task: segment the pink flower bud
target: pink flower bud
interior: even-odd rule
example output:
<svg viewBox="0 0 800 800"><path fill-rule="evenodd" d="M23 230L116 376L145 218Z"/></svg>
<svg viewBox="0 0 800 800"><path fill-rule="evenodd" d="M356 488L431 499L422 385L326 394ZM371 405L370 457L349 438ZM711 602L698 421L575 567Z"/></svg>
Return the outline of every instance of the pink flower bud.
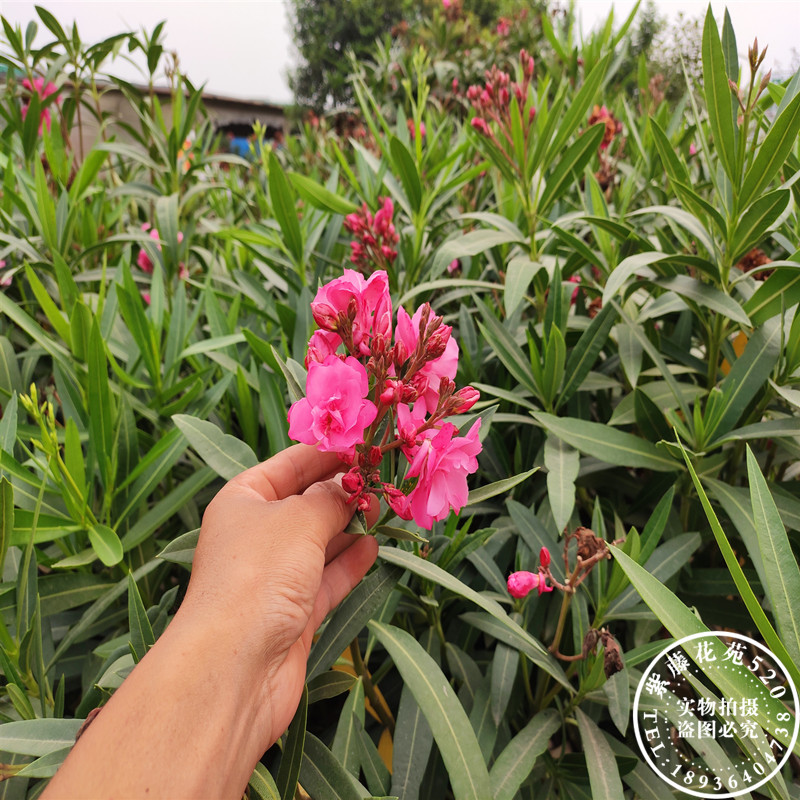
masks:
<svg viewBox="0 0 800 800"><path fill-rule="evenodd" d="M540 556L539 556L541 567L547 568L551 561L551 556L549 551L547 547L542 547L540 551Z"/></svg>
<svg viewBox="0 0 800 800"><path fill-rule="evenodd" d="M426 359L431 360L438 358L444 353L451 335L452 328L449 326L441 325L432 335L427 342L425 352Z"/></svg>
<svg viewBox="0 0 800 800"><path fill-rule="evenodd" d="M513 573L508 577L507 584L507 588L510 595L515 598L520 599L525 597L534 589L539 585L541 579L538 574L527 571L519 571Z"/></svg>
<svg viewBox="0 0 800 800"><path fill-rule="evenodd" d="M454 93L458 91L459 83L458 79L454 77L451 86L452 86L452 90Z"/></svg>
<svg viewBox="0 0 800 800"><path fill-rule="evenodd" d="M400 402L407 404L413 402L418 399L420 393L417 388L409 384L403 384L400 391Z"/></svg>
<svg viewBox="0 0 800 800"><path fill-rule="evenodd" d="M536 115L536 109L535 107L531 107L529 111L528 117L528 121L529 123L533 122L534 119Z"/></svg>
<svg viewBox="0 0 800 800"><path fill-rule="evenodd" d="M397 382L393 381L387 381L384 389L379 397L380 401L383 405L390 406L394 404L398 398L397 386Z"/></svg>
<svg viewBox="0 0 800 800"><path fill-rule="evenodd" d="M480 133L484 135L489 136L490 134L490 130L487 123L483 118L479 117L474 117L471 121L471 126Z"/></svg>
<svg viewBox="0 0 800 800"><path fill-rule="evenodd" d="M507 88L503 87L500 91L499 96L500 102L502 106L508 105L510 98L509 92Z"/></svg>
<svg viewBox="0 0 800 800"><path fill-rule="evenodd" d="M476 85L471 85L467 91L467 99L474 103L479 98L480 94L480 87Z"/></svg>
<svg viewBox="0 0 800 800"><path fill-rule="evenodd" d="M453 395L453 413L464 413L470 410L480 398L480 393L472 387L468 386L461 389Z"/></svg>
<svg viewBox="0 0 800 800"><path fill-rule="evenodd" d="M342 477L342 486L349 495L354 496L358 495L363 491L364 485L364 477L356 466Z"/></svg>
<svg viewBox="0 0 800 800"><path fill-rule="evenodd" d="M412 518L408 497L395 487L389 484L384 483L383 486L385 499L390 508L402 519L409 520Z"/></svg>
<svg viewBox="0 0 800 800"><path fill-rule="evenodd" d="M448 274L453 274L457 272L461 267L461 263L459 259L455 259L448 264L447 269Z"/></svg>
<svg viewBox="0 0 800 800"><path fill-rule="evenodd" d="M393 360L396 367L402 366L408 359L408 351L405 345L402 341L398 341L393 348Z"/></svg>
<svg viewBox="0 0 800 800"><path fill-rule="evenodd" d="M378 466L382 462L383 456L382 452L380 447L374 445L369 448L368 454L368 462L370 466L374 467Z"/></svg>

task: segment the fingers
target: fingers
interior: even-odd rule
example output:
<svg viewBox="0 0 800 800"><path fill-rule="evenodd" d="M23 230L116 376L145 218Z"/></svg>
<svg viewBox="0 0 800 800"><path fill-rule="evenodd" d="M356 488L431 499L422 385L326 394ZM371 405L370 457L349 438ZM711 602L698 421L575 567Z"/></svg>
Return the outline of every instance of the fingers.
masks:
<svg viewBox="0 0 800 800"><path fill-rule="evenodd" d="M279 500L296 494L300 494L313 484L344 468L343 464L335 453L323 453L309 445L297 444L281 452L235 477L230 484L252 489L267 501Z"/></svg>
<svg viewBox="0 0 800 800"><path fill-rule="evenodd" d="M327 565L324 570L320 587L310 619L307 631L313 634L332 609L336 607L359 582L375 561L378 551L377 541L371 536L363 536L358 538Z"/></svg>

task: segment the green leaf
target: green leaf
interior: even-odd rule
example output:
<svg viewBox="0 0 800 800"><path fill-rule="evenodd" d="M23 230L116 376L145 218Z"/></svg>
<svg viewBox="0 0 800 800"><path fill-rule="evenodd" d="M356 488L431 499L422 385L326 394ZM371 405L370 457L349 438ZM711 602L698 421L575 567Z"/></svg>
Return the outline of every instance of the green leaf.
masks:
<svg viewBox="0 0 800 800"><path fill-rule="evenodd" d="M780 217L786 208L791 198L791 193L784 189L778 189L757 199L749 209L742 215L737 224L732 237L730 248L732 261L736 262L763 239L771 225Z"/></svg>
<svg viewBox="0 0 800 800"><path fill-rule="evenodd" d="M726 173L733 184L738 186L738 178L736 166L737 131L735 127L734 111L732 93L728 83L724 56L718 30L710 4L705 19L702 40L703 86L709 117L709 121L714 139L714 144Z"/></svg>
<svg viewBox="0 0 800 800"><path fill-rule="evenodd" d="M571 180L574 186L582 174L584 168L597 150L604 135L605 127L604 123L598 123L587 130L571 145L566 150L560 158L555 168L547 178L546 186L539 200L539 212L545 217L549 208L564 192L569 187Z"/></svg>
<svg viewBox="0 0 800 800"><path fill-rule="evenodd" d="M636 436L599 423L569 418L561 418L542 412L532 412L532 416L545 428L573 447L606 463L630 468L635 467L649 469L656 471L671 471L679 469L678 464L649 442Z"/></svg>
<svg viewBox="0 0 800 800"><path fill-rule="evenodd" d="M308 701L309 705L341 694L350 690L356 679L353 675L337 670L333 670L321 674L312 680L308 682Z"/></svg>
<svg viewBox="0 0 800 800"><path fill-rule="evenodd" d="M758 148L757 154L745 176L739 196L739 207L744 210L763 190L776 175L785 162L795 144L800 133L800 92L792 99L775 120Z"/></svg>
<svg viewBox="0 0 800 800"><path fill-rule="evenodd" d="M629 684L629 675L627 669L623 669L607 679L603 687L609 703L609 713L616 727L624 738L630 720L631 708L631 694Z"/></svg>
<svg viewBox="0 0 800 800"><path fill-rule="evenodd" d="M258 464L258 459L249 446L232 435L224 434L215 424L187 415L179 414L172 416L173 421L206 464L226 480L230 480L242 472Z"/></svg>
<svg viewBox="0 0 800 800"><path fill-rule="evenodd" d="M273 346L270 345L270 351L275 362L282 373L286 381L288 390L291 400L295 402L304 398L305 394L304 386L299 381L288 365L281 357Z"/></svg>
<svg viewBox="0 0 800 800"><path fill-rule="evenodd" d="M606 342L615 321L614 307L610 305L605 305L583 333L570 354L565 367L565 373L566 377L562 391L555 404L556 408L563 406L578 391Z"/></svg>
<svg viewBox="0 0 800 800"><path fill-rule="evenodd" d="M777 508L751 449L747 446L747 465L751 500L758 544L764 568L765 589L779 634L794 664L800 664L800 578L800 571L785 529Z"/></svg>
<svg viewBox="0 0 800 800"><path fill-rule="evenodd" d="M524 297L533 278L544 265L539 262L534 262L526 257L512 258L507 265L504 287L504 303L507 316L512 314Z"/></svg>
<svg viewBox="0 0 800 800"><path fill-rule="evenodd" d="M157 558L187 566L192 563L200 532L199 528L183 534L170 542L157 556Z"/></svg>
<svg viewBox="0 0 800 800"><path fill-rule="evenodd" d="M614 754L601 731L588 715L577 707L575 713L581 737L593 797L608 800L624 800L623 788Z"/></svg>
<svg viewBox="0 0 800 800"><path fill-rule="evenodd" d="M694 613L665 586L629 557L616 546L611 546L610 550L644 600L667 630L677 639L695 633L710 632ZM761 684L756 675L715 670L705 674L729 697L749 697ZM774 737L786 745L790 742L789 736L776 733L777 724L772 721L771 715L785 709L780 701L766 698L769 709L759 707L758 720L760 725L770 731ZM790 662L783 646L774 631L768 638L759 624L759 629L767 646L780 659L796 682L798 670L796 666ZM762 609L761 615L766 619Z"/></svg>
<svg viewBox="0 0 800 800"><path fill-rule="evenodd" d="M549 433L545 439L544 450L544 464L547 470L547 492L556 527L559 532L563 531L569 520L575 505L575 481L579 473L580 463L579 453L565 444L561 439Z"/></svg>
<svg viewBox="0 0 800 800"><path fill-rule="evenodd" d="M751 322L740 306L732 297L717 289L688 276L679 275L668 278L662 278L655 281L656 284L664 288L690 300L702 307L706 307L734 321L746 326L750 326Z"/></svg>
<svg viewBox="0 0 800 800"><path fill-rule="evenodd" d="M396 136L392 136L390 142L390 150L394 164L394 167L397 171L409 202L410 206L414 213L419 212L422 200L422 188L416 164L409 150Z"/></svg>
<svg viewBox="0 0 800 800"><path fill-rule="evenodd" d="M306 732L308 701L308 690L304 687L297 710L288 730L282 753L276 784L280 794L281 800L293 800L295 795L302 764L306 739Z"/></svg>
<svg viewBox="0 0 800 800"><path fill-rule="evenodd" d="M358 719L354 719L354 724L358 740L361 767L369 790L375 795L384 796L388 794L390 790L392 776L382 760L378 751L370 736L365 731L362 724ZM396 731L393 745L396 740Z"/></svg>
<svg viewBox="0 0 800 800"><path fill-rule="evenodd" d="M448 771L456 800L485 800L491 796L489 777L483 757L464 710L437 664L411 635L398 628L372 621L369 626L391 657L405 683L409 687L427 720Z"/></svg>
<svg viewBox="0 0 800 800"><path fill-rule="evenodd" d="M392 774L391 793L406 800L417 800L424 774L419 764L426 763L430 756L433 743L433 734L417 701L409 685L404 683L401 691L392 749Z"/></svg>
<svg viewBox="0 0 800 800"><path fill-rule="evenodd" d="M540 468L536 467L523 473L485 485L469 492L466 507L480 503L500 494L503 494L515 486L523 482L533 475Z"/></svg>
<svg viewBox="0 0 800 800"><path fill-rule="evenodd" d="M121 541L118 536L110 527L100 524L96 524L89 527L88 532L90 542L93 549L99 559L107 566L114 566L122 560L124 552Z"/></svg>
<svg viewBox="0 0 800 800"><path fill-rule="evenodd" d="M0 728L0 750L11 753L16 753L33 756L44 756L52 752L66 748L71 748L75 741L75 736L85 720L81 719L42 719L15 721L3 724Z"/></svg>
<svg viewBox="0 0 800 800"><path fill-rule="evenodd" d="M304 252L304 243L298 219L293 192L287 180L279 161L272 150L269 157L269 173L268 184L273 211L280 227L284 242L296 265L302 264Z"/></svg>
<svg viewBox="0 0 800 800"><path fill-rule="evenodd" d="M492 717L496 726L499 727L504 718L515 682L520 661L519 654L516 649L498 642L494 649L492 661L491 676L490 704Z"/></svg>
<svg viewBox="0 0 800 800"><path fill-rule="evenodd" d="M298 173L288 173L287 177L304 201L322 210L335 214L347 215L358 211L358 206L350 201L332 192L309 177Z"/></svg>
<svg viewBox="0 0 800 800"><path fill-rule="evenodd" d="M256 765L254 771L249 780L248 787L251 791L250 796L254 795L261 800L281 800L280 794L274 780L264 765L259 762Z"/></svg>
<svg viewBox="0 0 800 800"><path fill-rule="evenodd" d="M508 744L496 759L490 771L491 797L495 800L514 800L520 787L530 774L534 767L538 758L548 749L549 740L561 726L561 716L552 709L547 709L535 715L528 723Z"/></svg>
<svg viewBox="0 0 800 800"><path fill-rule="evenodd" d="M155 642L155 637L137 586L129 572L128 576L128 613L130 636L130 642L134 658L137 662L142 659Z"/></svg>
<svg viewBox="0 0 800 800"><path fill-rule="evenodd" d="M521 241L521 237L516 233L481 229L457 236L445 242L439 249L434 259L431 274L438 275L451 262L455 259L459 259L479 254L496 246Z"/></svg>
<svg viewBox="0 0 800 800"><path fill-rule="evenodd" d="M365 578L358 585L337 608L323 632L311 648L307 666L307 682L327 671L343 651L384 603L394 588L401 574L396 568L383 565Z"/></svg>
<svg viewBox="0 0 800 800"><path fill-rule="evenodd" d="M364 800L364 794L356 789L356 783L327 747L311 733L307 732L300 770L299 778L302 785L313 797L324 798L332 800ZM285 795L283 800L290 800Z"/></svg>
<svg viewBox="0 0 800 800"><path fill-rule="evenodd" d="M356 778L360 772L360 753L361 749L355 724L359 721L363 726L365 713L364 696L364 688L362 679L358 678L351 689L340 714L331 748L331 752L340 764Z"/></svg>
<svg viewBox="0 0 800 800"><path fill-rule="evenodd" d="M0 570L2 570L5 563L6 555L11 542L14 531L14 511L13 486L4 475L0 480Z"/></svg>
<svg viewBox="0 0 800 800"><path fill-rule="evenodd" d="M96 317L92 323L89 343L88 364L88 404L91 445L100 468L100 474L103 486L111 486L111 456L114 444L114 405L109 385L105 347Z"/></svg>
<svg viewBox="0 0 800 800"><path fill-rule="evenodd" d="M729 373L720 385L723 395L719 408L713 419L707 420L706 431L707 442L712 443L715 438L728 433L738 421L755 396L759 393L769 377L779 357L781 325L776 317L764 323L750 338L743 353L734 363Z"/></svg>
<svg viewBox="0 0 800 800"><path fill-rule="evenodd" d="M16 773L15 777L26 778L49 778L53 777L71 750L71 747L66 747L53 751L45 755L26 765L23 769Z"/></svg>
<svg viewBox="0 0 800 800"><path fill-rule="evenodd" d="M789 309L797 305L800 301L800 264L795 268L779 268L767 278L743 305L743 311L748 314L754 326L760 326L767 320L781 313L783 308Z"/></svg>

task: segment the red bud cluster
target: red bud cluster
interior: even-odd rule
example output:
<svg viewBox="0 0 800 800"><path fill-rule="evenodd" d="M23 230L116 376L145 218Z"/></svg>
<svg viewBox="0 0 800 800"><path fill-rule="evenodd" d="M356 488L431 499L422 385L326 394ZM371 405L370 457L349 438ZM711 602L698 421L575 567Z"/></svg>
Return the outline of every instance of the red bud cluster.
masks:
<svg viewBox="0 0 800 800"><path fill-rule="evenodd" d="M470 86L467 92L467 98L477 113L471 120L471 126L480 134L488 138L496 145L515 168L519 169L512 155L514 148L512 133L512 95L516 103L516 112L520 117L525 142L527 143L536 113L535 107L529 102L529 88L534 73L535 59L523 48L519 55L521 81L512 82L509 74L501 70L495 65L485 72L485 85L481 87L476 85Z"/></svg>
<svg viewBox="0 0 800 800"><path fill-rule="evenodd" d="M370 274L377 269L387 269L392 265L398 253L393 247L400 241L393 222L394 205L389 197L380 199L381 207L373 216L364 202L361 211L348 214L344 222L345 228L355 235L356 239L351 242L351 262L363 273Z"/></svg>

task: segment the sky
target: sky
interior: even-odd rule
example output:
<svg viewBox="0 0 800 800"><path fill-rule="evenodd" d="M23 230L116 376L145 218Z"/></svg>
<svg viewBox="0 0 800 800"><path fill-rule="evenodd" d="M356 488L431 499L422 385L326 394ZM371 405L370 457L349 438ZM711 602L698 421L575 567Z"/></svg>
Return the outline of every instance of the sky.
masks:
<svg viewBox="0 0 800 800"><path fill-rule="evenodd" d="M93 0L37 0L65 26L76 20L82 41L95 42L126 29L150 31L161 20L167 20L165 43L167 48L178 52L182 69L196 85L206 82L207 91L218 94L288 104L292 99L286 75L298 59L293 46L285 0L216 0L212 2L191 0ZM727 0L713 0L712 7L718 21L728 5L742 56L756 35L760 45L770 44L764 68L786 69L800 58L796 49L800 46L800 0ZM611 0L576 0L584 31L605 22L612 4ZM24 26L35 17L34 2L0 0L0 13L13 23ZM705 15L707 0L656 0L660 11L674 18L680 9L693 16ZM127 80L137 81L142 76L133 65L116 61L111 72ZM617 0L614 4L616 19L621 22L634 6L634 0Z"/></svg>

